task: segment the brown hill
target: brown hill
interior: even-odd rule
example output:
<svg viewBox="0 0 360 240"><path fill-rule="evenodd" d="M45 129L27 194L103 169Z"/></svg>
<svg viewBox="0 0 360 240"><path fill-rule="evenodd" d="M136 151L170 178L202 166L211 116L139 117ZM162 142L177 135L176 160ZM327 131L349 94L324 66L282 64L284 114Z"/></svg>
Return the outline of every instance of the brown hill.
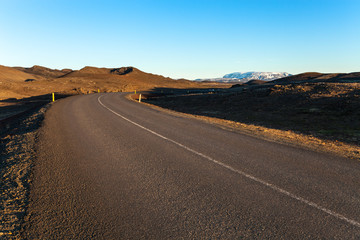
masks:
<svg viewBox="0 0 360 240"><path fill-rule="evenodd" d="M0 81L13 82L18 82L18 81L22 82L26 80L27 79L32 79L36 78L32 75L21 71L15 68L8 67L0 65Z"/></svg>
<svg viewBox="0 0 360 240"><path fill-rule="evenodd" d="M245 85L259 85L267 83L267 81L261 80L251 80L247 82L246 81Z"/></svg>
<svg viewBox="0 0 360 240"><path fill-rule="evenodd" d="M166 88L199 88L214 87L214 84L207 84L184 80L176 80L159 75L144 72L134 67L108 68L86 67L74 71L70 69L58 70L51 69L39 66L35 66L30 68L24 68L18 67L14 68L1 66L0 71L0 93L0 99L10 98L12 97L19 98L45 94L55 92L68 94L91 93L99 91L103 92L140 91L147 91L152 89L161 87ZM222 89L231 85L221 84Z"/></svg>
<svg viewBox="0 0 360 240"><path fill-rule="evenodd" d="M346 82L350 82L354 81L359 82L360 80L360 72L352 72L354 73L344 74L339 74L335 77L334 77L329 80L337 80Z"/></svg>
<svg viewBox="0 0 360 240"><path fill-rule="evenodd" d="M110 74L115 75L124 75L128 74L132 72L141 72L141 71L133 67L110 68L100 68L88 66L85 67L77 71L73 71L67 74L66 73L66 77L90 77L101 78L102 76ZM150 73L146 73L144 74L148 74Z"/></svg>
<svg viewBox="0 0 360 240"><path fill-rule="evenodd" d="M70 75L74 75L87 74L108 74L110 73L110 69L106 68L100 68L88 66L85 67L77 71L75 71L72 73L70 73Z"/></svg>
<svg viewBox="0 0 360 240"><path fill-rule="evenodd" d="M337 83L349 83L360 82L360 72L351 73L345 74L347 73L336 73L326 74L314 72L309 72L305 73L299 74L271 81L268 83L281 84L306 83L328 82Z"/></svg>
<svg viewBox="0 0 360 240"><path fill-rule="evenodd" d="M287 84L291 83L298 82L308 81L324 75L324 74L316 72L305 72L307 73L303 73L286 77L271 81L268 83L283 84Z"/></svg>
<svg viewBox="0 0 360 240"><path fill-rule="evenodd" d="M74 71L59 78L52 80L55 82L61 83L68 82L74 91L89 92L100 90L101 91L135 91L133 90L144 91L159 87L175 87L179 88L196 87L204 86L204 84L198 84L194 82L186 80L176 80L159 75L144 72L136 68L132 67L108 68L84 67L78 71ZM70 92L70 89L66 90Z"/></svg>
<svg viewBox="0 0 360 240"><path fill-rule="evenodd" d="M72 71L73 70L66 69L64 70L52 69L36 65L34 65L34 66L30 68L16 67L15 68L15 69L31 74L35 76L38 76L46 78L54 78L62 76Z"/></svg>
<svg viewBox="0 0 360 240"><path fill-rule="evenodd" d="M100 68L88 66L85 67L77 71L74 71L68 74L67 73L67 77L76 77L83 76L88 77L86 76L101 75L107 74L120 75L125 75L134 71L135 72L141 72L141 71L133 67L110 68Z"/></svg>
<svg viewBox="0 0 360 240"><path fill-rule="evenodd" d="M31 96L36 95L40 95L42 91L38 87L32 88L34 87L29 87L39 80L43 80L44 78L39 76L31 75L33 74L26 73L15 68L0 66L0 99L15 98L22 98Z"/></svg>

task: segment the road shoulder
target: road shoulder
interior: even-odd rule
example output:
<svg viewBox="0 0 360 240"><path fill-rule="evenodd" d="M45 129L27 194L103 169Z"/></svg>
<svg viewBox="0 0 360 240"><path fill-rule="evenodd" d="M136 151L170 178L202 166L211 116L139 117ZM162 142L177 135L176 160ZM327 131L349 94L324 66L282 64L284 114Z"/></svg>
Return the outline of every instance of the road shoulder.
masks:
<svg viewBox="0 0 360 240"><path fill-rule="evenodd" d="M2 152L1 156L0 173L1 180L0 191L1 189L0 202L1 206L0 211L0 239L20 239L20 234L26 211L29 199L28 200L29 195L31 178L31 171L34 163L35 155L35 148L38 131L44 116L45 112L50 105L49 103L48 105L36 110L26 116L22 116L20 120L20 124L10 131L4 136L1 137L0 146Z"/></svg>

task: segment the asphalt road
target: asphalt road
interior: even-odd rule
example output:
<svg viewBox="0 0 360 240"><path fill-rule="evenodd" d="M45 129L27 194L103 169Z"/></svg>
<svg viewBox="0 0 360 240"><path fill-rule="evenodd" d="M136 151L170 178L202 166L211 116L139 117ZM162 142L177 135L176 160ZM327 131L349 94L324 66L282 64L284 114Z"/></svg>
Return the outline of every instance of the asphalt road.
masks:
<svg viewBox="0 0 360 240"><path fill-rule="evenodd" d="M28 239L247 239L360 239L360 162L263 140L222 129L216 126L189 118L171 115L128 100L121 93L111 93L71 97L55 103L47 113L39 137L28 211L29 215L24 234Z"/></svg>

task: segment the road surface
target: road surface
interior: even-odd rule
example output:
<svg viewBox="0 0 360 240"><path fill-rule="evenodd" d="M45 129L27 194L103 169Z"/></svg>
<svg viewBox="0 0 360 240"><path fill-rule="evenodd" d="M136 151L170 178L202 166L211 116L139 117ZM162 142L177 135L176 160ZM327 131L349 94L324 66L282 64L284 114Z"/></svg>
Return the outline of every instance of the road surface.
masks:
<svg viewBox="0 0 360 240"><path fill-rule="evenodd" d="M230 131L194 119L172 115L126 99L122 93L75 96L56 102L46 114L44 125L40 131L28 212L29 216L24 234L29 239L242 239L319 239L360 239L360 162L272 142Z"/></svg>

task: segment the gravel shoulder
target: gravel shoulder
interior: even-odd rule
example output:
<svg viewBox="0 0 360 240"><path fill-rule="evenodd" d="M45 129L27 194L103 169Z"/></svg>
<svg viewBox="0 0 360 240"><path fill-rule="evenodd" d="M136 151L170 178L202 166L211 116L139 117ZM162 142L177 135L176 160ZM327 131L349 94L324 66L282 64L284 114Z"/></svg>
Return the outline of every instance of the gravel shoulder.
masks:
<svg viewBox="0 0 360 240"><path fill-rule="evenodd" d="M19 125L11 130L5 135L1 136L0 145L1 152L0 163L0 175L1 179L0 192L0 239L19 239L22 225L26 211L30 189L29 189L31 178L31 170L34 164L35 150L34 152L37 136L37 132L41 124L45 112L50 105L49 104L41 108L35 110L25 116L21 117Z"/></svg>

